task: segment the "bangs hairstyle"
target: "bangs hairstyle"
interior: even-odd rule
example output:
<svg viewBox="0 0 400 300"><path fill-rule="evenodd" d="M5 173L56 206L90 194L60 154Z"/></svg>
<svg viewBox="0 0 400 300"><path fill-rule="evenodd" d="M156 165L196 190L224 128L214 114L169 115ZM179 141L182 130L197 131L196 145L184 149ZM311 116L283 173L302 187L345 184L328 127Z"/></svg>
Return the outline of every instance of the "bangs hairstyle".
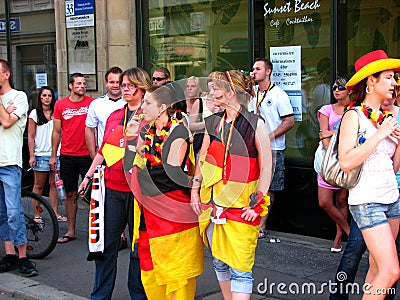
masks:
<svg viewBox="0 0 400 300"><path fill-rule="evenodd" d="M182 101L178 101L175 91L168 85L159 86L157 85L153 85L147 89L146 92L151 94L156 102L157 102L158 106L165 104L167 108L167 112L170 117L175 116L179 121L183 117L181 112L183 107L182 106Z"/></svg>
<svg viewBox="0 0 400 300"><path fill-rule="evenodd" d="M346 85L349 80L350 79L345 76L338 76L336 80L333 82L338 85L346 86Z"/></svg>
<svg viewBox="0 0 400 300"><path fill-rule="evenodd" d="M210 74L209 78L213 80L214 83L217 87L222 88L227 91L233 91L236 95L239 102L241 104L247 105L251 96L254 96L254 92L253 85L254 87L254 82L251 77L237 70L229 70L231 71L221 72L215 71Z"/></svg>
<svg viewBox="0 0 400 300"><path fill-rule="evenodd" d="M121 85L124 76L127 76L129 82L133 84L138 88L145 90L152 86L152 83L148 74L145 70L140 67L134 67L136 68L132 68L128 69L121 73L120 78L120 83Z"/></svg>

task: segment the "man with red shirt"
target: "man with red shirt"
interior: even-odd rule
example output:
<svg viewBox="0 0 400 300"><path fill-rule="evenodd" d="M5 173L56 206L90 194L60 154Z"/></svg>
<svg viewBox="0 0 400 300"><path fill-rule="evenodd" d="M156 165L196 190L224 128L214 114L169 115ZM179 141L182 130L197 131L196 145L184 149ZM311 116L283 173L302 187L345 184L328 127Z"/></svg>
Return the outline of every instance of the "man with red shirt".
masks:
<svg viewBox="0 0 400 300"><path fill-rule="evenodd" d="M89 105L94 99L85 95L86 91L86 81L84 75L80 73L72 73L69 78L69 85L70 95L56 102L54 110L54 122L52 136L52 155L49 164L52 169L56 169L57 160L56 157L62 134L62 140L60 154L60 174L64 184L67 195L65 203L68 222L68 230L64 236L58 239L58 243L66 243L77 238L75 233L76 221L77 205L74 201L78 186L79 175L84 177L92 162L89 153L85 140L85 122Z"/></svg>

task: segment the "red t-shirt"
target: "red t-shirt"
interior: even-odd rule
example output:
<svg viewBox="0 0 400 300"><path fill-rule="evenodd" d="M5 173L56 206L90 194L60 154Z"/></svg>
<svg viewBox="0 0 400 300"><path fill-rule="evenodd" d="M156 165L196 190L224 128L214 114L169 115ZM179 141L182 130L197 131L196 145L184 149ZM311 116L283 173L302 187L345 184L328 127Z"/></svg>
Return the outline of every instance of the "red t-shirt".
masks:
<svg viewBox="0 0 400 300"><path fill-rule="evenodd" d="M67 97L61 99L56 102L54 110L54 118L61 120L61 132L62 136L61 141L61 148L60 153L64 155L75 156L81 156L90 155L85 140L85 122L89 105L94 99L88 96L84 96L83 100L78 102L72 102L67 95Z"/></svg>

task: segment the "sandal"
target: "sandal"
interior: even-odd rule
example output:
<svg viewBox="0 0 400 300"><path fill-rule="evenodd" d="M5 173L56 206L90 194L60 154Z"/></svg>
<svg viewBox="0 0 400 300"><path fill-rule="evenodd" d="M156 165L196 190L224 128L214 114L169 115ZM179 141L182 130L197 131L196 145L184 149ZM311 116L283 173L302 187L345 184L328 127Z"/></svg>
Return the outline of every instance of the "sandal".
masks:
<svg viewBox="0 0 400 300"><path fill-rule="evenodd" d="M40 217L34 217L33 220L37 223L41 224L45 222L43 221L42 217L38 216Z"/></svg>
<svg viewBox="0 0 400 300"><path fill-rule="evenodd" d="M266 238L266 237L268 233L266 230L262 229L260 229L258 237L258 239L262 239Z"/></svg>
<svg viewBox="0 0 400 300"><path fill-rule="evenodd" d="M67 217L63 216L64 215L60 215L57 217L57 221L60 222L67 222Z"/></svg>

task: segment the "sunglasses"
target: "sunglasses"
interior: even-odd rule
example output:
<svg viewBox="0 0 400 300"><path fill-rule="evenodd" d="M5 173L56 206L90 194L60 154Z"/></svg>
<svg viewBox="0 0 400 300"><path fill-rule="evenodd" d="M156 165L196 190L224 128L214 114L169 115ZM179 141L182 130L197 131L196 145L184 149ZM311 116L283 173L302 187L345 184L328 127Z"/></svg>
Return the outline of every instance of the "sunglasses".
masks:
<svg viewBox="0 0 400 300"><path fill-rule="evenodd" d="M161 81L166 79L166 77L162 78L163 77L152 77L152 80L155 81Z"/></svg>
<svg viewBox="0 0 400 300"><path fill-rule="evenodd" d="M342 85L333 85L332 87L332 91L336 91L338 89L339 91L343 91L346 90L346 87Z"/></svg>

